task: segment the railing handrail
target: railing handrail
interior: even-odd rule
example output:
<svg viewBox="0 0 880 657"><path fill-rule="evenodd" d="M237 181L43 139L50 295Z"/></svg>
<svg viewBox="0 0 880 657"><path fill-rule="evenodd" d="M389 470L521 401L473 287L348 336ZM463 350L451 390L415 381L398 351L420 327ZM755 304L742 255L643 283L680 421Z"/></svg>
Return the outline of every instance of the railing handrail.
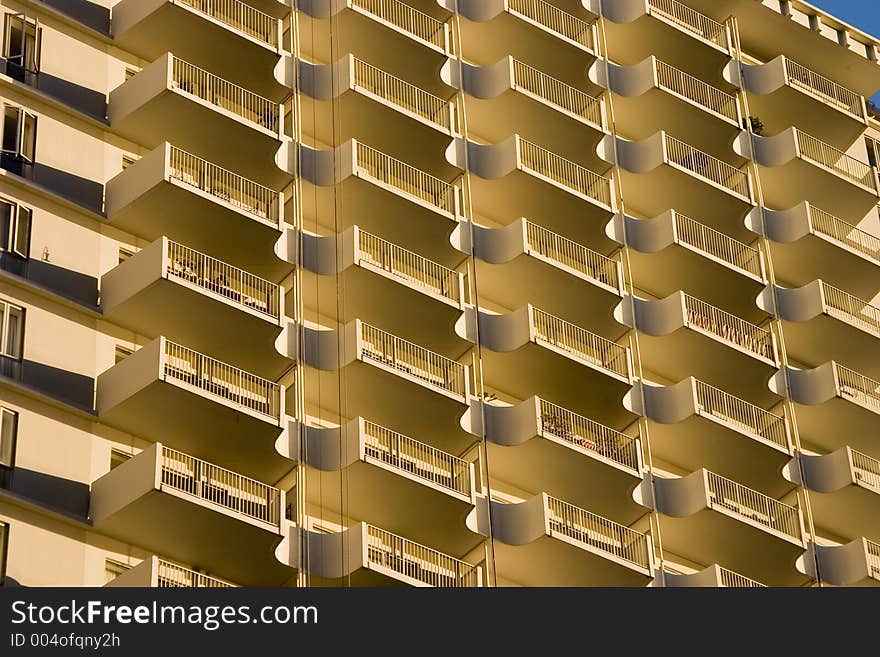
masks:
<svg viewBox="0 0 880 657"><path fill-rule="evenodd" d="M593 31L593 24L583 20L543 0L508 0L508 6L511 11L519 14L545 27L550 31L562 36L591 50L595 49L595 43Z"/></svg>
<svg viewBox="0 0 880 657"><path fill-rule="evenodd" d="M838 381L838 386L841 394L860 400L866 404L880 409L880 381L875 380L835 362L835 368Z"/></svg>
<svg viewBox="0 0 880 657"><path fill-rule="evenodd" d="M697 175L713 182L745 198L750 198L749 176L746 172L700 150L668 134L665 134L667 155L669 161Z"/></svg>
<svg viewBox="0 0 880 657"><path fill-rule="evenodd" d="M785 421L785 417L773 413L699 380L695 380L698 409L712 416L741 427L750 433L757 435L781 447L788 449L788 441Z"/></svg>
<svg viewBox="0 0 880 657"><path fill-rule="evenodd" d="M822 281L823 295L825 302L826 310L836 311L846 316L850 322L875 332L880 332L880 308L864 300Z"/></svg>
<svg viewBox="0 0 880 657"><path fill-rule="evenodd" d="M676 237L678 241L689 245L712 256L716 257L733 266L759 276L762 276L761 259L759 250L738 240L682 214L675 212Z"/></svg>
<svg viewBox="0 0 880 657"><path fill-rule="evenodd" d="M526 236L529 248L538 254L581 273L593 280L612 287L616 289L620 289L619 270L619 260L609 258L578 243L530 221L526 221Z"/></svg>
<svg viewBox="0 0 880 657"><path fill-rule="evenodd" d="M768 528L802 541L800 527L800 513L798 508L779 501L771 497L742 485L732 480L712 472L706 472L708 492L713 505L723 507L741 516L749 518Z"/></svg>
<svg viewBox="0 0 880 657"><path fill-rule="evenodd" d="M854 476L859 482L876 489L880 490L880 459L875 458L853 449L850 449L852 467Z"/></svg>
<svg viewBox="0 0 880 657"><path fill-rule="evenodd" d="M876 579L880 579L880 543L866 538L865 540L866 546L866 552L870 565L871 576Z"/></svg>
<svg viewBox="0 0 880 657"><path fill-rule="evenodd" d="M840 175L860 185L876 190L876 180L873 168L867 163L861 161L843 151L820 140L794 127L798 151L802 157L831 170Z"/></svg>
<svg viewBox="0 0 880 657"><path fill-rule="evenodd" d="M765 588L766 585L740 574L726 568L720 566L718 567L720 578L721 587L738 588Z"/></svg>
<svg viewBox="0 0 880 657"><path fill-rule="evenodd" d="M659 60L655 60L657 77L659 86L669 91L685 97L703 107L734 121L738 121L737 102L736 97L721 90L671 65Z"/></svg>
<svg viewBox="0 0 880 657"><path fill-rule="evenodd" d="M399 0L349 0L352 6L363 10L403 30L423 41L445 49L446 41L445 23Z"/></svg>
<svg viewBox="0 0 880 657"><path fill-rule="evenodd" d="M716 307L686 293L682 293L686 312L687 321L689 325L703 330L723 340L738 346L755 355L775 362L776 358L775 347L772 332L751 323L733 314Z"/></svg>
<svg viewBox="0 0 880 657"><path fill-rule="evenodd" d="M814 231L836 240L873 259L880 261L880 238L857 227L829 213L814 206L809 205L811 225Z"/></svg>
<svg viewBox="0 0 880 657"><path fill-rule="evenodd" d="M629 349L614 342L537 308L532 307L532 322L536 338L572 353L577 357L595 364L613 373L629 378Z"/></svg>
<svg viewBox="0 0 880 657"><path fill-rule="evenodd" d="M189 587L196 588L238 588L233 584L162 559L157 559L157 579L158 587L163 588Z"/></svg>
<svg viewBox="0 0 880 657"><path fill-rule="evenodd" d="M279 20L239 0L180 0L180 2L231 27L273 47L278 47L279 27Z"/></svg>
<svg viewBox="0 0 880 657"><path fill-rule="evenodd" d="M729 42L727 32L724 25L693 9L675 0L649 0L648 5L650 13L661 16L675 25L684 29L729 51Z"/></svg>
<svg viewBox="0 0 880 657"><path fill-rule="evenodd" d="M838 83L784 56L785 70L788 82L796 87L835 105L859 119L863 119L863 97Z"/></svg>
<svg viewBox="0 0 880 657"><path fill-rule="evenodd" d="M518 141L521 164L523 168L556 182L582 195L597 201L606 206L611 206L611 180L534 143L519 137Z"/></svg>
<svg viewBox="0 0 880 657"><path fill-rule="evenodd" d="M603 102L601 98L591 96L585 92L555 78L521 61L513 59L513 77L515 85L541 98L548 103L586 120L598 127L603 127Z"/></svg>

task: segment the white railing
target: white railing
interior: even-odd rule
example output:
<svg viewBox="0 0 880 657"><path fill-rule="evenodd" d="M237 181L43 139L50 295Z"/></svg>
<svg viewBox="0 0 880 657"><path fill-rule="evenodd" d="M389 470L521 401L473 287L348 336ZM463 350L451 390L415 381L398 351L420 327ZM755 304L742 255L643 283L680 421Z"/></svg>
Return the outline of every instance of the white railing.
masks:
<svg viewBox="0 0 880 657"><path fill-rule="evenodd" d="M260 41L273 47L278 46L279 32L279 21L273 17L239 0L177 0L182 4L186 5Z"/></svg>
<svg viewBox="0 0 880 657"><path fill-rule="evenodd" d="M604 256L560 235L526 220L526 237L529 248L537 254L583 274L588 278L620 290L619 267L619 261Z"/></svg>
<svg viewBox="0 0 880 657"><path fill-rule="evenodd" d="M765 527L791 537L802 540L799 508L788 505L712 472L706 472L708 491L712 506L724 508L738 515L752 520Z"/></svg>
<svg viewBox="0 0 880 657"><path fill-rule="evenodd" d="M605 426L545 400L539 398L540 425L542 433L558 438L570 444L599 454L637 473L640 469L639 444L638 439Z"/></svg>
<svg viewBox="0 0 880 657"><path fill-rule="evenodd" d="M163 485L232 511L269 524L278 525L280 521L280 490L244 476L169 448L162 445L161 464L161 481Z"/></svg>
<svg viewBox="0 0 880 657"><path fill-rule="evenodd" d="M467 496L471 495L470 463L464 460L369 421L363 422L364 434L364 444L366 455L429 482Z"/></svg>
<svg viewBox="0 0 880 657"><path fill-rule="evenodd" d="M708 84L697 78L661 61L656 60L656 70L658 86L666 90L684 97L705 108L722 116L738 122L737 102L736 97Z"/></svg>
<svg viewBox="0 0 880 657"><path fill-rule="evenodd" d="M371 525L366 525L367 558L370 564L384 568L432 587L477 587L481 585L479 567L470 564L387 531Z"/></svg>
<svg viewBox="0 0 880 657"><path fill-rule="evenodd" d="M776 363L776 357L773 336L771 332L687 294L683 294L687 321L689 325L711 334L725 341L738 346L752 354Z"/></svg>
<svg viewBox="0 0 880 657"><path fill-rule="evenodd" d="M281 388L278 384L249 373L170 341L165 340L164 373L165 377L197 388L212 395L220 397L229 402L276 420L280 418Z"/></svg>
<svg viewBox="0 0 880 657"><path fill-rule="evenodd" d="M454 214L457 209L457 187L368 146L362 143L356 142L356 164L359 172L380 182L391 186L404 193L436 207L443 211Z"/></svg>
<svg viewBox="0 0 880 657"><path fill-rule="evenodd" d="M578 194L585 196L610 207L611 203L611 184L610 180L527 140L518 138L519 152L522 168L537 175L542 176L567 188Z"/></svg>
<svg viewBox="0 0 880 657"><path fill-rule="evenodd" d="M867 555L870 566L871 576L876 579L880 580L880 543L875 542L865 538Z"/></svg>
<svg viewBox="0 0 880 657"><path fill-rule="evenodd" d="M181 90L257 124L275 133L279 132L281 120L280 104L258 95L176 57L172 57L172 83Z"/></svg>
<svg viewBox="0 0 880 657"><path fill-rule="evenodd" d="M828 284L823 282L822 289L826 310L831 314L846 322L854 325L862 329L876 333L880 333L880 308Z"/></svg>
<svg viewBox="0 0 880 657"><path fill-rule="evenodd" d="M871 166L854 158L843 151L824 142L795 128L798 152L802 158L824 167L845 178L860 185L877 190L875 174Z"/></svg>
<svg viewBox="0 0 880 657"><path fill-rule="evenodd" d="M757 435L783 448L788 449L788 437L785 418L770 412L707 384L701 381L696 381L696 392L698 411L710 415L722 421L733 425L749 433Z"/></svg>
<svg viewBox="0 0 880 657"><path fill-rule="evenodd" d="M823 76L787 58L784 58L785 70L789 84L841 109L861 120L864 118L864 102L862 96Z"/></svg>
<svg viewBox="0 0 880 657"><path fill-rule="evenodd" d="M595 48L594 25L562 10L555 6L542 0L508 0L509 10L537 23L552 32L562 36L591 50Z"/></svg>
<svg viewBox="0 0 880 657"><path fill-rule="evenodd" d="M876 260L880 260L880 238L864 231L830 214L811 205L810 210L811 226L815 232L835 240L851 248L855 251Z"/></svg>
<svg viewBox="0 0 880 657"><path fill-rule="evenodd" d="M279 194L273 190L256 183L173 146L170 146L170 175L175 179L209 194L219 200L226 202L247 213L274 223L278 221L280 214Z"/></svg>
<svg viewBox="0 0 880 657"><path fill-rule="evenodd" d="M463 301L462 297L464 286L461 274L453 270L362 230L358 230L358 255L361 260L403 279L410 283L423 288L459 304Z"/></svg>
<svg viewBox="0 0 880 657"><path fill-rule="evenodd" d="M446 50L446 24L398 0L349 0L351 6L373 15L384 21L421 40Z"/></svg>
<svg viewBox="0 0 880 657"><path fill-rule="evenodd" d="M513 76L514 84L521 89L537 96L547 103L579 117L601 128L603 124L603 103L600 98L596 98L576 88L546 74L537 69L517 60L513 60Z"/></svg>
<svg viewBox="0 0 880 657"><path fill-rule="evenodd" d="M157 563L157 587L162 588L236 588L235 585L158 558Z"/></svg>
<svg viewBox="0 0 880 657"><path fill-rule="evenodd" d="M698 36L727 50L730 48L727 31L724 25L687 6L676 0L648 0L650 14L660 17L683 30Z"/></svg>
<svg viewBox="0 0 880 657"><path fill-rule="evenodd" d="M850 449L853 473L856 479L864 485L880 491L880 460L858 451Z"/></svg>
<svg viewBox="0 0 880 657"><path fill-rule="evenodd" d="M880 382L863 375L839 364L835 363L835 368L840 394L845 398L857 401L863 404L880 410Z"/></svg>
<svg viewBox="0 0 880 657"><path fill-rule="evenodd" d="M365 323L361 323L361 353L364 358L380 363L461 397L466 397L468 392L466 367L458 362L438 354Z"/></svg>
<svg viewBox="0 0 880 657"><path fill-rule="evenodd" d="M719 566L720 586L727 588L765 588L766 585L730 570Z"/></svg>
<svg viewBox="0 0 880 657"><path fill-rule="evenodd" d="M761 256L758 249L741 242L695 220L676 212L674 216L677 240L713 257L717 258L737 268L741 269L757 276L762 276Z"/></svg>
<svg viewBox="0 0 880 657"><path fill-rule="evenodd" d="M750 190L748 174L741 170L693 147L667 134L666 139L666 148L668 161L699 176L717 184L745 198L750 198Z"/></svg>
<svg viewBox="0 0 880 657"><path fill-rule="evenodd" d="M598 549L604 552L643 568L650 568L651 560L649 553L649 543L647 535L553 497L547 496L549 526L551 530L581 543Z"/></svg>
<svg viewBox="0 0 880 657"><path fill-rule="evenodd" d="M539 309L531 307L532 317L532 324L536 339L561 349L580 359L585 360L613 373L629 378L629 350L624 347Z"/></svg>
<svg viewBox="0 0 880 657"><path fill-rule="evenodd" d="M166 256L167 260L166 271L169 276L182 280L219 295L237 304L259 312L274 319L280 319L280 309L281 289L278 285L175 242L168 240Z"/></svg>

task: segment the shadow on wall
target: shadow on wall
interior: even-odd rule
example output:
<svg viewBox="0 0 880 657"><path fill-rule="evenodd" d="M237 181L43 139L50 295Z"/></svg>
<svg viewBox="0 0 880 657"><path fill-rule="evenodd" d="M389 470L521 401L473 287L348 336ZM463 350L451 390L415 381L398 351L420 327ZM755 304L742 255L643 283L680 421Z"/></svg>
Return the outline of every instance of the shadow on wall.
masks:
<svg viewBox="0 0 880 657"><path fill-rule="evenodd" d="M32 389L88 412L92 412L94 408L94 401L95 379L84 375L75 373L48 365L28 360L19 361L14 359L3 357L0 361L0 377L16 381Z"/></svg>
<svg viewBox="0 0 880 657"><path fill-rule="evenodd" d="M41 0L47 5L95 30L106 34L110 34L110 9L96 4L87 0Z"/></svg>
<svg viewBox="0 0 880 657"><path fill-rule="evenodd" d="M26 498L55 508L59 508L71 514L84 518L88 516L90 495L90 488L88 484L56 476L19 467L14 467L6 487L10 491Z"/></svg>
<svg viewBox="0 0 880 657"><path fill-rule="evenodd" d="M25 261L3 254L0 258L0 265L3 269L35 283L74 301L90 307L96 307L98 299L98 278L84 274L37 259L29 259Z"/></svg>
<svg viewBox="0 0 880 657"><path fill-rule="evenodd" d="M106 94L71 82L43 72L33 73L16 64L0 59L0 70L7 75L20 82L38 90L70 107L89 115L101 121L106 120L107 110Z"/></svg>
<svg viewBox="0 0 880 657"><path fill-rule="evenodd" d="M103 212L104 187L102 183L91 180L39 163L26 163L12 157L1 157L0 162L2 168L30 181L54 193L64 197L91 211L98 213Z"/></svg>

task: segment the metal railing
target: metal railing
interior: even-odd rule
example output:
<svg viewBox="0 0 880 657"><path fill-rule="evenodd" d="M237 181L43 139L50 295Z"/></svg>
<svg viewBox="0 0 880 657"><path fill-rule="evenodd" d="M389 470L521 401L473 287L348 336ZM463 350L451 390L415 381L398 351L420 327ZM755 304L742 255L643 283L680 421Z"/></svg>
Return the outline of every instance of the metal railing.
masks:
<svg viewBox="0 0 880 657"><path fill-rule="evenodd" d="M745 198L750 198L750 190L748 174L741 170L693 147L667 134L666 139L667 158L672 163L721 186Z"/></svg>
<svg viewBox="0 0 880 657"><path fill-rule="evenodd" d="M599 454L637 473L640 469L639 446L638 439L605 426L545 400L539 398L540 427L542 433L556 437L570 444Z"/></svg>
<svg viewBox="0 0 880 657"><path fill-rule="evenodd" d="M880 580L880 544L865 538L867 556L870 568L871 576L876 579Z"/></svg>
<svg viewBox="0 0 880 657"><path fill-rule="evenodd" d="M730 588L765 588L766 585L723 567L718 566L721 587Z"/></svg>
<svg viewBox="0 0 880 657"><path fill-rule="evenodd" d="M811 205L810 210L811 226L815 232L835 240L872 259L880 260L880 238L864 231L826 212Z"/></svg>
<svg viewBox="0 0 880 657"><path fill-rule="evenodd" d="M274 525L279 525L281 490L167 447L162 446L161 463L161 481L163 485L174 489L240 514Z"/></svg>
<svg viewBox="0 0 880 657"><path fill-rule="evenodd" d="M586 47L591 50L595 49L594 25L562 10L555 6L542 0L507 0L510 11L521 15L539 24L548 30Z"/></svg>
<svg viewBox="0 0 880 657"><path fill-rule="evenodd" d="M457 207L457 187L357 141L356 146L356 164L359 171L372 178L449 213L455 214Z"/></svg>
<svg viewBox="0 0 880 657"><path fill-rule="evenodd" d="M604 369L629 379L629 350L624 347L539 309L532 308L532 323L536 339L554 346L570 353L577 358L588 361Z"/></svg>
<svg viewBox="0 0 880 657"><path fill-rule="evenodd" d="M550 529L583 544L596 548L606 553L646 569L650 567L649 543L647 535L553 497L547 496L548 518Z"/></svg>
<svg viewBox="0 0 880 657"><path fill-rule="evenodd" d="M590 249L536 224L526 221L526 237L529 248L534 252L561 265L572 269L583 274L588 278L620 290L619 267L619 261L602 255Z"/></svg>
<svg viewBox="0 0 880 657"><path fill-rule="evenodd" d="M860 161L841 150L795 128L795 132L798 151L802 158L829 169L839 175L851 181L876 191L877 187L874 171L870 165Z"/></svg>
<svg viewBox="0 0 880 657"><path fill-rule="evenodd" d="M595 200L606 206L611 206L611 180L520 137L518 141L521 164L525 170L547 178L570 189L574 192Z"/></svg>
<svg viewBox="0 0 880 657"><path fill-rule="evenodd" d="M387 531L371 525L366 525L367 558L370 564L388 569L394 572L433 587L480 587L479 567L470 564Z"/></svg>
<svg viewBox="0 0 880 657"><path fill-rule="evenodd" d="M446 50L446 24L398 0L349 0L352 7L358 8L391 24L419 39Z"/></svg>
<svg viewBox="0 0 880 657"><path fill-rule="evenodd" d="M858 451L850 449L852 467L854 476L858 481L865 485L880 491L880 460Z"/></svg>
<svg viewBox="0 0 880 657"><path fill-rule="evenodd" d="M696 381L696 397L699 411L736 426L742 430L759 436L783 448L788 449L788 439L785 418L770 412L701 381Z"/></svg>
<svg viewBox="0 0 880 657"><path fill-rule="evenodd" d="M460 273L362 230L358 230L358 255L361 260L403 279L412 284L426 289L458 304L462 303L462 292L464 287Z"/></svg>
<svg viewBox="0 0 880 657"><path fill-rule="evenodd" d="M840 393L843 397L857 401L880 410L880 382L854 371L839 364L835 363L835 367Z"/></svg>
<svg viewBox="0 0 880 657"><path fill-rule="evenodd" d="M165 340L164 373L165 377L194 387L232 403L276 420L280 418L281 387L272 381L259 377L175 343Z"/></svg>
<svg viewBox="0 0 880 657"><path fill-rule="evenodd" d="M781 502L729 479L707 471L708 491L712 507L721 507L754 521L765 527L802 541L799 509Z"/></svg>
<svg viewBox="0 0 880 657"><path fill-rule="evenodd" d="M677 240L700 251L757 276L762 276L761 255L757 249L677 212L674 215Z"/></svg>
<svg viewBox="0 0 880 657"><path fill-rule="evenodd" d="M186 281L201 288L220 295L239 305L255 310L274 319L280 319L280 307L281 289L278 285L175 242L169 240L167 244L166 259L166 273L178 279Z"/></svg>
<svg viewBox="0 0 880 657"><path fill-rule="evenodd" d="M862 121L864 117L864 104L862 96L788 58L784 58L785 71L789 84L841 109Z"/></svg>
<svg viewBox="0 0 880 657"><path fill-rule="evenodd" d="M279 21L273 17L239 0L179 0L180 3L186 5L260 41L273 47L278 46L279 32Z"/></svg>
<svg viewBox="0 0 880 657"><path fill-rule="evenodd" d="M278 221L280 214L279 194L270 189L171 145L170 150L170 175L175 179L205 192L218 199L226 202L250 214L274 223Z"/></svg>
<svg viewBox="0 0 880 657"><path fill-rule="evenodd" d="M279 104L267 99L176 57L172 57L172 82L178 88L216 106L229 111L251 122L259 125L275 133L279 132L281 117Z"/></svg>
<svg viewBox="0 0 880 657"><path fill-rule="evenodd" d="M513 81L516 86L537 96L550 104L573 114L601 128L603 124L603 103L601 99L594 97L543 72L518 60L513 60Z"/></svg>
<svg viewBox="0 0 880 657"><path fill-rule="evenodd" d="M363 424L364 432L364 444L366 455L424 480L467 496L471 495L470 463L464 460L369 421L364 420Z"/></svg>
<svg viewBox="0 0 880 657"><path fill-rule="evenodd" d="M728 35L724 25L687 6L676 0L648 0L649 13L662 18L676 26L722 47L726 50L730 49Z"/></svg>
<svg viewBox="0 0 880 657"><path fill-rule="evenodd" d="M232 584L224 581L161 559L157 559L157 587L162 588L237 588Z"/></svg>
<svg viewBox="0 0 880 657"><path fill-rule="evenodd" d="M734 121L738 121L737 101L736 97L706 83L701 80L657 59L656 62L656 71L658 86L666 90L684 97L709 110Z"/></svg>
<svg viewBox="0 0 880 657"><path fill-rule="evenodd" d="M357 58L353 58L353 76L355 85L400 107L447 129L456 128L452 124L454 115L452 102L443 99Z"/></svg>
<svg viewBox="0 0 880 657"><path fill-rule="evenodd" d="M736 345L753 354L776 363L776 358L773 336L769 330L762 328L692 296L687 294L683 294L687 321L689 325L709 333L725 341Z"/></svg>
<svg viewBox="0 0 880 657"><path fill-rule="evenodd" d="M875 332L880 332L880 308L828 284L823 281L822 288L826 310L846 322L854 325L864 330Z"/></svg>
<svg viewBox="0 0 880 657"><path fill-rule="evenodd" d="M368 324L361 322L361 352L363 357L408 374L420 380L461 397L466 397L468 392L466 367L458 362L433 352Z"/></svg>

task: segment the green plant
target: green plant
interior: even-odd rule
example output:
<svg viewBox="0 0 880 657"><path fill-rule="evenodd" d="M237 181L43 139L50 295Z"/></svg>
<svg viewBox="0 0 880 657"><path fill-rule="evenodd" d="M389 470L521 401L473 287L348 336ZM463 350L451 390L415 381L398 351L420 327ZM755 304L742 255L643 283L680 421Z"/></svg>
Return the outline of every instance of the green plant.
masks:
<svg viewBox="0 0 880 657"><path fill-rule="evenodd" d="M761 136L763 135L765 126L759 117L755 116L749 116L749 121L751 132L756 135Z"/></svg>

